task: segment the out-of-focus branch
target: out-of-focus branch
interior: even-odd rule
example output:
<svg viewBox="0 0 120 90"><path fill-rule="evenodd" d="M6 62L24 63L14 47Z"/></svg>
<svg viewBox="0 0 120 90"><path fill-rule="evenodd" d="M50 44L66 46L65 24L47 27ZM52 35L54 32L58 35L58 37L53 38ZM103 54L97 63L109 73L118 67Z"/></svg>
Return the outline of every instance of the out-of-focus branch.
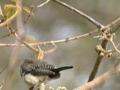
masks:
<svg viewBox="0 0 120 90"><path fill-rule="evenodd" d="M17 17L17 16L20 12L21 11L21 7L17 6L16 7L16 12L9 18L1 23L0 22L0 27L2 27L8 24L16 17Z"/></svg>
<svg viewBox="0 0 120 90"><path fill-rule="evenodd" d="M99 28L103 28L104 26L102 24L91 17L80 10L77 9L72 6L69 5L60 0L51 0L55 2L56 2L61 5L66 7L71 10L77 13L82 16L88 20L92 23Z"/></svg>
<svg viewBox="0 0 120 90"><path fill-rule="evenodd" d="M15 36L18 41L22 43L27 47L33 51L37 53L38 51L38 50L32 47L26 42L20 38L20 36L16 33L15 32Z"/></svg>
<svg viewBox="0 0 120 90"><path fill-rule="evenodd" d="M12 85L12 81L14 80L15 76L14 72L15 74L15 70L18 65L18 59L17 59L20 47L19 48L20 42L16 41L15 44L17 44L17 47L14 47L12 51L11 56L8 67L7 73L4 81L5 81L3 88L3 90L10 90ZM16 19L17 23L17 28L20 28L20 30L23 30L22 21L22 13L21 15L22 7L22 0L16 0L16 8L19 8L19 13L17 15L17 21ZM24 32L25 31L18 31L18 33L22 36Z"/></svg>
<svg viewBox="0 0 120 90"><path fill-rule="evenodd" d="M119 17L106 26L107 27L112 27L120 25L120 17Z"/></svg>
<svg viewBox="0 0 120 90"><path fill-rule="evenodd" d="M116 52L117 51L120 55L120 50L118 49L113 41L111 41L112 44Z"/></svg>
<svg viewBox="0 0 120 90"><path fill-rule="evenodd" d="M120 54L120 51L115 44L113 40L113 36L115 35L112 35L109 41L111 42L114 48L114 50Z"/></svg>
<svg viewBox="0 0 120 90"><path fill-rule="evenodd" d="M46 0L46 1L37 6L39 8L47 4L47 2L48 4L50 0Z"/></svg>
<svg viewBox="0 0 120 90"><path fill-rule="evenodd" d="M95 89L99 88L107 82L105 81L108 81L111 77L112 79L112 76L119 74L120 74L120 64L118 65L113 67L108 71L100 76L99 76L93 80L89 82L88 82L81 86L77 88L73 89L74 90L97 90Z"/></svg>

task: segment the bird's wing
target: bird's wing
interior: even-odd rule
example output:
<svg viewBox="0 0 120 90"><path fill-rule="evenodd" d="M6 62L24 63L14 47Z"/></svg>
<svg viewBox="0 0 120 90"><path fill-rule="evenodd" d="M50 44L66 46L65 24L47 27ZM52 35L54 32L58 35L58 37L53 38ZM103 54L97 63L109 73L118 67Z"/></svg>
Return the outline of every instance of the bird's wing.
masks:
<svg viewBox="0 0 120 90"><path fill-rule="evenodd" d="M38 68L43 69L49 69L50 70L55 69L55 66L53 65L48 64L47 62L41 61L42 62L37 62L33 64L33 67L36 69L40 69Z"/></svg>
<svg viewBox="0 0 120 90"><path fill-rule="evenodd" d="M52 70L43 69L39 70L41 69L35 69L31 71L31 74L37 76L44 76L55 75L55 72L51 71Z"/></svg>
<svg viewBox="0 0 120 90"><path fill-rule="evenodd" d="M35 62L37 63L33 64L31 71L31 74L40 76L41 75L54 75L55 73L55 72L51 70L55 68L54 65L47 64L46 62Z"/></svg>

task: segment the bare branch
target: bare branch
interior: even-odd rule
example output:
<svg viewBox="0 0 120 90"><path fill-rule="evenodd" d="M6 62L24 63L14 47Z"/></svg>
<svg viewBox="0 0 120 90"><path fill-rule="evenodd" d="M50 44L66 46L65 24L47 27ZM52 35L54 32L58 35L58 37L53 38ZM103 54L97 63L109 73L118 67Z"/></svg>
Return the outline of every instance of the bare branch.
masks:
<svg viewBox="0 0 120 90"><path fill-rule="evenodd" d="M41 4L37 6L39 8L47 4L47 2L48 4L50 0L47 0Z"/></svg>
<svg viewBox="0 0 120 90"><path fill-rule="evenodd" d="M63 43L71 41L76 40L90 36L92 36L99 31L97 29L92 31L91 32L80 35L75 35L77 36L70 37L63 39L58 40L44 41L42 43L42 41L34 43L27 43L31 46L43 45L50 44L54 44L52 43L56 44ZM18 45L14 44L6 44L2 43L1 42L0 47L14 47ZM22 46L26 46L23 44L19 45Z"/></svg>
<svg viewBox="0 0 120 90"><path fill-rule="evenodd" d="M97 73L101 62L104 56L102 56L101 57L100 52L98 52L98 56L96 60L95 64L89 77L88 82L93 80L95 77ZM108 41L107 40L103 40L101 44L102 48L105 49L106 49L107 43Z"/></svg>
<svg viewBox="0 0 120 90"><path fill-rule="evenodd" d="M120 17L119 17L106 26L107 27L112 27L118 25L120 25Z"/></svg>
<svg viewBox="0 0 120 90"><path fill-rule="evenodd" d="M74 90L95 90L99 87L100 87L106 83L111 77L112 79L112 76L117 74L120 73L120 65L119 65L112 67L110 70L100 76L99 76L93 80L89 82L88 82L81 86L77 88L73 89Z"/></svg>
<svg viewBox="0 0 120 90"><path fill-rule="evenodd" d="M16 39L20 42L22 43L27 47L33 51L37 53L39 51L29 45L27 42L23 41L17 33L15 33Z"/></svg>
<svg viewBox="0 0 120 90"><path fill-rule="evenodd" d="M18 52L20 48L19 45L21 44L17 41L16 40L17 47L14 47L12 51L11 56L8 67L7 73L5 77L5 81L4 79L5 82L4 83L3 90L9 90L11 88L12 82L14 78L14 72L18 64L18 62L17 57L19 52ZM16 0L16 8L19 8L19 13L17 15L17 28L21 28L19 26L19 24L21 24L20 26L22 26L22 22L21 23L22 19L21 13L22 7L22 2L21 4L22 0ZM23 31L19 31L19 32L22 36L23 32Z"/></svg>
<svg viewBox="0 0 120 90"><path fill-rule="evenodd" d="M104 26L102 24L91 17L83 12L77 9L72 6L69 5L65 3L60 0L53 0L53 1L58 3L63 6L64 6L73 11L77 13L82 16L95 25L99 28L103 28Z"/></svg>
<svg viewBox="0 0 120 90"><path fill-rule="evenodd" d="M118 52L120 55L120 51L115 44L113 40L113 36L110 41L112 44L116 52Z"/></svg>
<svg viewBox="0 0 120 90"><path fill-rule="evenodd" d="M108 39L106 34L109 34L105 32L109 32L110 35L112 34L108 31L111 29L112 29L113 26L118 25L119 25L120 21L120 17L118 18L117 19L113 21L109 24L100 29L102 32L102 34L103 32L106 38L102 40L102 41L101 45L104 50L106 50L106 47L109 40ZM95 77L99 68L101 62L104 56L102 56L101 57L100 52L98 52L98 56L96 60L95 64L89 77L88 82L93 80ZM116 48L114 43L112 42L113 45L116 51L118 52L120 51Z"/></svg>

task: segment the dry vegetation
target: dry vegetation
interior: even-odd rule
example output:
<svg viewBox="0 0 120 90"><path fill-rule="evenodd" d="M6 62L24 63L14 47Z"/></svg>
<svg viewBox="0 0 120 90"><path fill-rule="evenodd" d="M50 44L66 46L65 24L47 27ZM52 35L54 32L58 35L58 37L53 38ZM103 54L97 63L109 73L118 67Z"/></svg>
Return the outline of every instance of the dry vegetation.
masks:
<svg viewBox="0 0 120 90"><path fill-rule="evenodd" d="M5 35L4 38L12 35L16 40L15 42L11 44L7 43L0 43L0 47L8 47L12 48L11 57L9 63L9 65L5 68L8 68L7 74L8 73L4 79L4 81L1 81L1 90L10 90L7 88L9 88L11 84L9 81L10 81L14 78L14 74L15 68L19 63L17 59L18 53L21 47L26 47L30 49L34 54L38 61L39 60L44 60L42 59L46 56L44 55L47 54L54 52L57 48L57 45L60 43L64 43L79 39L88 37L92 36L94 40L96 38L102 43L98 43L95 48L96 50L97 55L95 65L94 65L90 75L89 76L88 82L87 82L81 86L75 88L74 90L94 90L98 87L101 87L101 85L105 84L107 80L111 78L114 75L116 75L120 73L120 64L118 63L114 65L108 71L101 75L97 77L95 77L99 68L100 64L104 58L111 58L113 55L113 53L117 53L120 54L120 51L118 47L119 45L114 42L114 37L116 36L116 32L118 27L120 26L120 17L117 18L108 24L106 25L104 25L93 18L82 11L77 9L72 6L67 4L68 3L64 3L64 0L47 0L39 5L38 6L30 7L30 8L23 5L22 4L22 0L14 0L14 4L12 3L7 3L2 6L4 7L1 7L1 15L3 18L3 20L1 19L0 27L5 28L7 29L8 35ZM58 4L58 5L62 5L65 8L67 8L76 13L79 14L80 17L83 17L89 21L87 22L90 22L94 24L97 28L95 30L91 30L91 31L87 33L74 36L66 38L60 40L42 41L37 41L31 42L27 41L27 37L28 38L24 33L25 33L24 23L25 25L30 19L34 13L33 11L37 8L40 9L41 7L45 7L49 2L54 2ZM51 48L47 50L42 50L41 45L52 45L52 48ZM56 90L66 90L66 88L60 87ZM26 14L25 21L22 20L23 16L22 14ZM113 49L109 49L108 46L107 48L108 42L112 48L113 46ZM44 85L40 88L43 88L40 90L44 90ZM49 90L53 90L52 88ZM112 28L116 28L116 29L114 29Z"/></svg>

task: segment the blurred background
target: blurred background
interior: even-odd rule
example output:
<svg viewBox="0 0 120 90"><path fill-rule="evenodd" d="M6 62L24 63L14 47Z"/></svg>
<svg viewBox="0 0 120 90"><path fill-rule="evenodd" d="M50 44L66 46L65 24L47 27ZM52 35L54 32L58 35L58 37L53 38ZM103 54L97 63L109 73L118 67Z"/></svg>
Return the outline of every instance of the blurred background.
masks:
<svg viewBox="0 0 120 90"><path fill-rule="evenodd" d="M38 41L42 41L57 40L80 34L83 34L95 29L97 28L87 20L82 17L71 10L68 9L56 3L51 0L48 4L40 8L36 8L34 14L26 25L24 25L25 30L25 34L31 38ZM66 43L57 44L57 50L52 53L46 54L44 60L52 64L59 65L57 66L68 65L73 65L75 69L68 70L61 72L61 78L56 80L50 81L49 84L55 88L59 86L64 86L68 88L68 90L72 90L74 88L83 84L87 81L96 60L97 56L96 52L95 51L95 46L101 42L97 41L99 40L92 37L88 37L86 38L68 42ZM120 0L60 0L63 1L69 5L73 6L78 9L81 10L95 19L105 25L116 19L120 14ZM8 64L11 55L12 47L0 47L0 69L1 71L3 67ZM97 90L120 90L120 80L119 76L115 76L107 82L104 86ZM23 80L21 79L19 71L19 66L18 66L11 90L27 90L27 87ZM108 70L114 64L117 59L116 53L113 57L108 60L103 60L101 64L97 75L100 75ZM20 53L18 58L19 60L23 60L27 58L34 59L34 55L32 51L25 47L21 48ZM40 4L46 0L23 0L23 5L30 6L36 6ZM0 43L13 43L16 39L12 36L6 38L0 39ZM115 39L117 44L120 40L119 41L120 36L120 32L117 32ZM4 29L4 28L0 28L0 36L1 36L7 33ZM7 2L7 0L0 0L0 3L3 4ZM4 76L5 72L0 75L1 81Z"/></svg>

